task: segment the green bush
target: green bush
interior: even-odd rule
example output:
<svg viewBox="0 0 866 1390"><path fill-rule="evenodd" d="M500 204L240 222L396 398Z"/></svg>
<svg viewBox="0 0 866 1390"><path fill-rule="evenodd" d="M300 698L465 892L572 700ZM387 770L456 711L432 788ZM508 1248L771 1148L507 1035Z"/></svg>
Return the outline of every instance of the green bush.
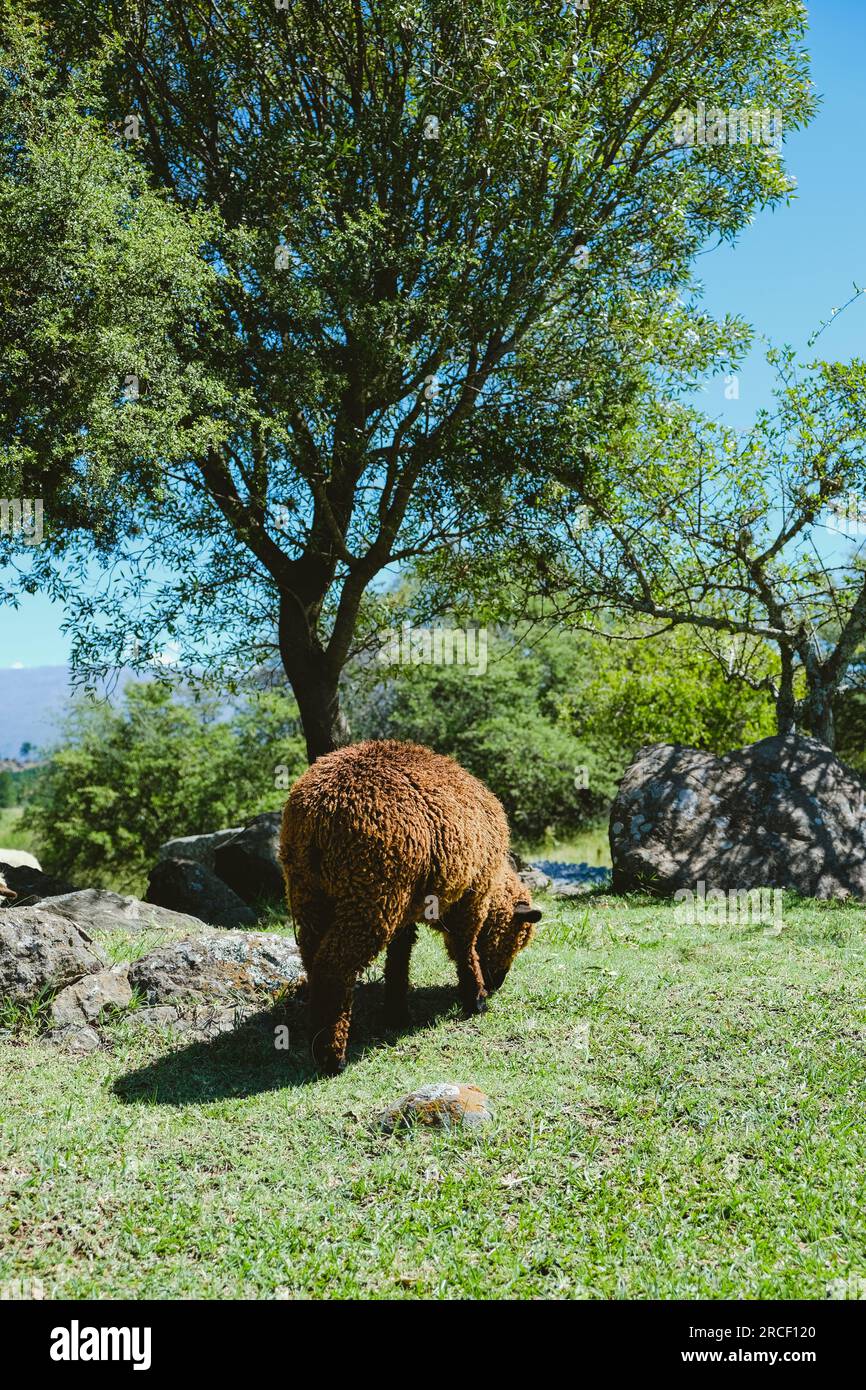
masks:
<svg viewBox="0 0 866 1390"><path fill-rule="evenodd" d="M775 709L768 693L755 691L738 679L732 679L689 630L683 627L655 638L632 641L594 636L581 640L586 655L576 688L564 697L560 712L569 729L621 767L620 773L642 745L656 742L684 744L719 754L776 733ZM773 659L769 649L766 655L767 672Z"/></svg>
<svg viewBox="0 0 866 1390"><path fill-rule="evenodd" d="M0 772L0 808L8 808L17 805L18 800L17 791L12 771L5 769Z"/></svg>
<svg viewBox="0 0 866 1390"><path fill-rule="evenodd" d="M306 767L294 703L278 693L261 693L237 710L231 723L215 701L179 700L157 682L128 685L119 708L92 700L75 705L65 723L59 745L50 755L25 815L25 826L32 832L45 867L80 884L140 890L160 844L175 836L212 831L284 803L286 786Z"/></svg>

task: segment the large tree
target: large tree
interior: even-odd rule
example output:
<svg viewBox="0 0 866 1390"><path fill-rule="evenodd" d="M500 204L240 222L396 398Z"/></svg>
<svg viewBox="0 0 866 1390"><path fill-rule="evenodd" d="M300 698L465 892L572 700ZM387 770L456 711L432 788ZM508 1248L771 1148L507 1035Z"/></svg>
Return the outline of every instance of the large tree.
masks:
<svg viewBox="0 0 866 1390"><path fill-rule="evenodd" d="M584 6L508 0L228 0L223 4L144 0L36 5L59 91L89 65L94 73L87 104L180 217L211 216L199 255L213 276L212 317L191 313L179 329L166 311L161 335L140 342L135 374L146 402L155 358L177 355L187 411L171 411L172 441L161 467L147 436L124 476L141 485L136 518L111 556L110 591L87 596L74 615L80 663L145 658L172 640L179 659L238 668L276 644L299 705L311 759L346 737L338 696L340 674L388 571L503 512L515 471L540 472L570 434L580 476L594 472L593 444L623 423L653 363L666 357L688 370L705 362L713 332L687 329L688 311L672 301L697 250L712 236L733 236L754 209L790 192L776 151L759 141L679 147L677 113L684 105L777 110L787 128L806 119L813 107L801 43L806 13L799 0L660 0ZM80 458L88 458L87 412L79 428Z"/></svg>
<svg viewBox="0 0 866 1390"><path fill-rule="evenodd" d="M866 362L815 362L806 368L787 350L769 353L778 374L773 406L759 412L751 428L739 432L712 420L684 401L652 399L623 453L606 458L606 494L589 501L579 526L573 526L575 496L563 491L510 535L486 539L488 579L510 566L509 547L519 546L526 561L520 585L500 600L520 612L534 596L543 595L547 619L634 640L686 625L709 659L720 663L729 677L772 695L781 734L803 728L833 747L833 702L856 671L861 680L866 619Z"/></svg>

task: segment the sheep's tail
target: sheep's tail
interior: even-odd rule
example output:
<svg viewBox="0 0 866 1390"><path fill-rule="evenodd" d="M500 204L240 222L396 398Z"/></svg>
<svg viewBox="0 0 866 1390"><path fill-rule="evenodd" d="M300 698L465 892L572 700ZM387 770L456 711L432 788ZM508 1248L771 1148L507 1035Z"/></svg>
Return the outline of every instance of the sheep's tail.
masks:
<svg viewBox="0 0 866 1390"><path fill-rule="evenodd" d="M300 841L295 841L290 845L286 840L281 843L279 854L279 860L290 883L293 878L314 879L322 872L322 849L312 840Z"/></svg>

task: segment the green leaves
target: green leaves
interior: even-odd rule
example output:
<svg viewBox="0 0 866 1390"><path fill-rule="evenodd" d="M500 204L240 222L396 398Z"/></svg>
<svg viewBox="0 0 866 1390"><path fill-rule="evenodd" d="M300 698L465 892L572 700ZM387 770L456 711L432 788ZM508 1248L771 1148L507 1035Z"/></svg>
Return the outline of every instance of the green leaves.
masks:
<svg viewBox="0 0 866 1390"><path fill-rule="evenodd" d="M149 188L143 169L124 151L112 146L97 119L81 114L87 80L58 94L40 63L34 42L19 33L9 40L0 79L0 494L45 497L53 543L62 549L71 530L84 527L103 545L122 533L134 506L171 460L188 454L192 439L187 421L208 399L206 384L182 359L183 344L205 329L210 315L209 287L214 277L199 251L214 219L202 213L186 213ZM126 380L137 383L134 409L122 403Z"/></svg>
<svg viewBox="0 0 866 1390"><path fill-rule="evenodd" d="M276 783L276 768L284 767L291 782L306 767L294 706L283 696L263 692L239 707L231 724L215 701L174 700L170 691L155 682L126 686L121 704L77 702L65 722L59 744L41 775L33 802L28 807L28 824L44 849L45 861L71 880L140 891L160 844L172 836L216 830L265 809L279 808L286 795Z"/></svg>
<svg viewBox="0 0 866 1390"><path fill-rule="evenodd" d="M589 451L621 448L648 386L692 381L710 363L737 358L745 335L740 325L715 326L688 304L690 259L710 235L733 236L756 207L783 197L777 166L757 143L682 151L672 145L672 116L685 101L779 107L787 127L808 119L814 105L799 47L804 15L796 0L762 0L734 22L726 4L595 6L589 14L531 0L376 0L319 5L230 0L217 9L161 0L142 11L102 0L86 6L44 7L45 57L20 34L7 61L5 214L14 249L1 267L27 314L8 352L4 466L57 496L51 546L86 556L90 524L106 554L125 560L139 531L179 569L152 598L152 620L184 622L177 596L193 594L187 636L206 634L197 654L211 661L220 643L205 628L227 614L261 638L281 599L302 615L310 646L339 668L346 656L365 588L388 566L442 549L543 487L545 477L569 478L575 495L598 473ZM83 644L95 655L101 632L123 626L112 591L104 624L86 611ZM137 400L118 400L127 373L140 378ZM111 482L117 502L99 514L93 500ZM25 244L35 243L35 270L21 272ZM135 119L139 138L106 135Z"/></svg>

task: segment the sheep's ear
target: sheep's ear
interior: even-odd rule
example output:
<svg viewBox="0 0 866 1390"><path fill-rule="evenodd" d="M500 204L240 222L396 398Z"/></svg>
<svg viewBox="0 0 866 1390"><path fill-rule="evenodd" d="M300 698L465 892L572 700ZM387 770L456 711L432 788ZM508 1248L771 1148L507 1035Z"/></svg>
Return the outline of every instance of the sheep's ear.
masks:
<svg viewBox="0 0 866 1390"><path fill-rule="evenodd" d="M530 905L525 903L518 903L515 908L514 913L514 920L521 923L536 923L541 920L542 914L540 909L530 907Z"/></svg>

